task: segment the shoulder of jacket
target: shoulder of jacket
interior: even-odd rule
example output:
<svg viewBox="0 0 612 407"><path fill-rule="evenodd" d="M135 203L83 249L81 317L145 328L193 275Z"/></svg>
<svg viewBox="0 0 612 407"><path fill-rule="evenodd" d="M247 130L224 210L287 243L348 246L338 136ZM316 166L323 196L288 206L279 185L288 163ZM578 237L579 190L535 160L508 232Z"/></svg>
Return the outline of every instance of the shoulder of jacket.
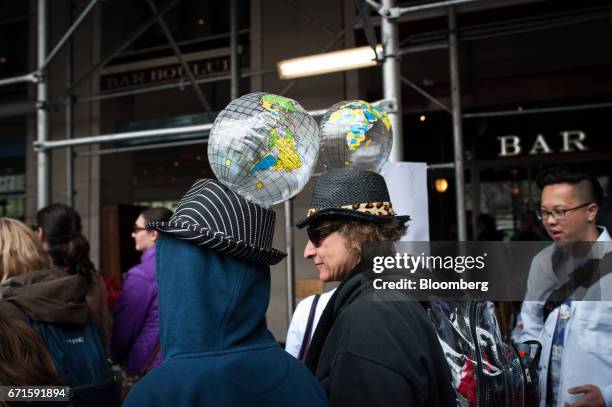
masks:
<svg viewBox="0 0 612 407"><path fill-rule="evenodd" d="M131 268L126 272L125 277L127 279L137 279L149 281L151 280L150 276L146 273L145 269L141 266L143 265L139 263Z"/></svg>
<svg viewBox="0 0 612 407"><path fill-rule="evenodd" d="M26 314L24 310L17 305L9 301L4 300L0 299L0 313L10 318L19 319L25 321L27 320Z"/></svg>
<svg viewBox="0 0 612 407"><path fill-rule="evenodd" d="M401 312L405 317L411 314L415 314L419 312L417 308L422 309L421 305L416 301L408 299L401 299L397 301L386 300L382 298L376 298L380 294L376 292L367 292L354 299L351 303L345 306L338 316L337 323L356 323L360 326L368 327L366 329L376 329L376 327L391 325L390 321L381 320L388 316L401 313L398 307L401 307Z"/></svg>

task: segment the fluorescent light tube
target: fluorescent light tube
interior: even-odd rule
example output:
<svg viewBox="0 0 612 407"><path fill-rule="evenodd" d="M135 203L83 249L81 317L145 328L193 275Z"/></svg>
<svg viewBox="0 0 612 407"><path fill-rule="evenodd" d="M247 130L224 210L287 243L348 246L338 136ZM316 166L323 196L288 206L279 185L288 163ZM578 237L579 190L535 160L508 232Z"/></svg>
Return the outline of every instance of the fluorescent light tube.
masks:
<svg viewBox="0 0 612 407"><path fill-rule="evenodd" d="M312 76L361 68L374 66L377 64L375 54L372 48L368 46L361 47L290 59L281 61L276 64L280 79L292 79L302 77ZM377 49L378 54L382 54L382 46L378 44Z"/></svg>

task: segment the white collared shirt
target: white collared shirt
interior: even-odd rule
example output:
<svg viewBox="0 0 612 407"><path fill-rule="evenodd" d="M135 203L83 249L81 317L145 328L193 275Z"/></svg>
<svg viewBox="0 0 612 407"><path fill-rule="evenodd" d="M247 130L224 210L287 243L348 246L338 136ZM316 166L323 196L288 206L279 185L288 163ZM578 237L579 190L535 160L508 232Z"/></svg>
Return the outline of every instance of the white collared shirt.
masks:
<svg viewBox="0 0 612 407"><path fill-rule="evenodd" d="M301 301L297 305L288 329L285 347L286 351L296 358L298 358L303 340L310 311L315 296L312 295L305 298ZM335 288L320 295L315 312L312 329L310 335L312 337L316 329L319 320L329 300L335 291Z"/></svg>
<svg viewBox="0 0 612 407"><path fill-rule="evenodd" d="M602 277L595 292L608 301L571 301L571 315L565 330L564 348L559 378L558 405L563 406L565 402L574 403L584 394L570 395L566 390L572 387L589 384L598 386L604 397L607 407L612 407L612 300L612 273ZM537 340L542 344L542 352L539 365L540 373L541 407L546 406L545 399L553 333L558 319L559 306L543 322L543 310L545 301L538 301L524 301L521 313L521 317L524 327L520 335L520 341ZM551 251L550 247L543 250L532 262L530 273L527 298L534 298L529 296L529 289L533 290L536 285L533 280L538 279L541 285L541 277L549 278L546 273L550 273L548 267L552 268L550 257ZM596 241L601 242L612 242L612 238L604 227ZM603 244L598 247L603 252L593 257L600 258L607 252L612 252L612 244ZM594 298L588 291L584 298Z"/></svg>

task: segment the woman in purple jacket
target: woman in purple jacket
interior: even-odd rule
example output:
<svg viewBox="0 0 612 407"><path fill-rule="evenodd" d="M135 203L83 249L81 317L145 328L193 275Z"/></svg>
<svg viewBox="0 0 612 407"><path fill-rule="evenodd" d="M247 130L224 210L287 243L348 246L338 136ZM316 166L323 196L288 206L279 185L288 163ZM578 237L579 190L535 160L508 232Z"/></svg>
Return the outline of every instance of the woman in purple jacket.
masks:
<svg viewBox="0 0 612 407"><path fill-rule="evenodd" d="M159 222L166 221L172 216L172 212L165 208L159 207L142 210L133 227L132 237L135 242L136 250L142 252L141 263L131 268L125 275L121 295L115 310L111 339L111 352L114 360L122 364L126 374L130 376L139 376L161 363L162 357L159 345L158 292L156 278L155 243L159 232L147 230L144 225L148 222Z"/></svg>

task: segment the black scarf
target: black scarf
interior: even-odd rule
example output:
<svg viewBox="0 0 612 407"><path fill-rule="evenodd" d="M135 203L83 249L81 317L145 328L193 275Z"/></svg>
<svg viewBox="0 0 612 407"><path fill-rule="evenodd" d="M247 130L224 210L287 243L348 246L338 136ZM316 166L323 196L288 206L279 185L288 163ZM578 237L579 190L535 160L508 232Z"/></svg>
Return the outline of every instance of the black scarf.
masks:
<svg viewBox="0 0 612 407"><path fill-rule="evenodd" d="M372 272L373 258L377 256L390 256L394 255L394 251L392 247L392 242L385 242L389 244L378 242L371 245L369 244L362 248L362 258L352 271L347 274L330 299L320 318L310 344L305 362L306 366L315 374L323 347L334 323L344 308L349 304L365 290L372 289L371 280L369 276Z"/></svg>

